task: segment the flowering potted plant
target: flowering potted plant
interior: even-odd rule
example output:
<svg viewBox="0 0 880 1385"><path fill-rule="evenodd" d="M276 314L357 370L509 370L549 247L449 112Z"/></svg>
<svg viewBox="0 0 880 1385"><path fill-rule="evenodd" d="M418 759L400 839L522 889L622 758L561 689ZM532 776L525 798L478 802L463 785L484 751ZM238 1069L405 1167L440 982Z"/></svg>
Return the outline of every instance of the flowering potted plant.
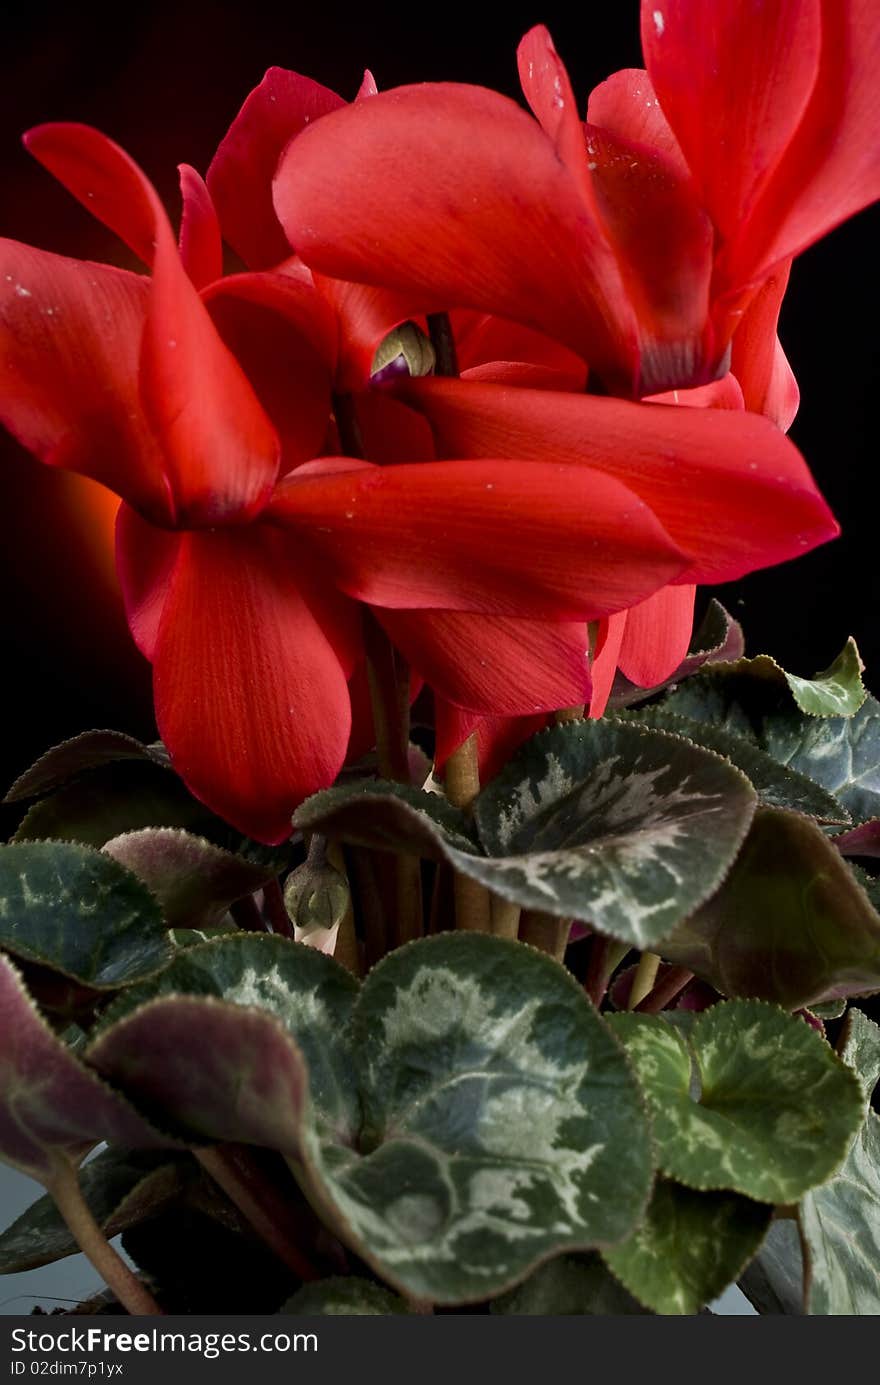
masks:
<svg viewBox="0 0 880 1385"><path fill-rule="evenodd" d="M532 28L518 50L526 110L485 87L434 83L379 92L369 73L351 104L309 78L274 67L247 99L203 178L184 164L179 236L141 168L87 125L44 124L25 136L29 151L142 261L142 273L0 243L0 418L42 462L89 476L119 497L114 555L132 637L152 667L158 741L94 730L50 749L7 793L24 814L0 857L0 1155L48 1191L0 1236L0 1270L26 1269L83 1249L128 1312L695 1314L736 1281L761 1313L878 1313L880 1134L871 1102L880 1056L871 998L880 988L880 707L865 690L855 642L812 680L746 651L742 629L715 600L694 632L695 589L793 559L836 535L837 524L787 433L799 391L775 332L792 259L880 192L874 113L880 15L866 0L644 0L643 68L613 73L581 108L546 29ZM108 1244L121 1231L129 1263Z"/></svg>

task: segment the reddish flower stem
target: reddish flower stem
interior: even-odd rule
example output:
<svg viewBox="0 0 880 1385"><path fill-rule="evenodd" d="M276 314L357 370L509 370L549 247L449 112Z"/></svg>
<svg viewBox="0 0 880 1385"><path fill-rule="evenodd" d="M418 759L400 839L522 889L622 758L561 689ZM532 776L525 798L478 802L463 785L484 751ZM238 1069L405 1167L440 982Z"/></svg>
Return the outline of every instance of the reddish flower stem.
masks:
<svg viewBox="0 0 880 1385"><path fill-rule="evenodd" d="M668 1006L693 979L693 973L682 967L672 967L657 983L653 988L635 1007L636 1013L658 1013Z"/></svg>

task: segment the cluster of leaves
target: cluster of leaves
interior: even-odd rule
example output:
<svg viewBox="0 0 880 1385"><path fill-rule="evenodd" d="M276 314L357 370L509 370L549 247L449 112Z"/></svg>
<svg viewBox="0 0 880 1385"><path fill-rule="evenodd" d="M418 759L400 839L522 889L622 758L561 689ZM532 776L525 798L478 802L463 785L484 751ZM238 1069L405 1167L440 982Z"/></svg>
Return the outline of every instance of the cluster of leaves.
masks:
<svg viewBox="0 0 880 1385"><path fill-rule="evenodd" d="M717 639L704 639L676 682L637 705L625 687L607 718L559 725L531 740L463 815L438 794L371 778L345 782L303 804L294 825L356 847L414 855L472 878L501 900L581 925L564 965L519 941L444 929L391 952L360 981L331 957L271 931L243 931L242 922L267 920L262 896L299 856L298 838L272 852L233 835L187 794L160 751L111 733L91 733L50 752L12 788L10 798L32 802L14 839L0 850L0 1155L52 1188L58 1170L106 1144L79 1172L83 1194L108 1237L119 1232L164 1304L191 1312L259 1308L294 1313L395 1313L478 1304L496 1314L696 1313L737 1279L760 1312L880 1313L880 1135L870 1099L880 1071L880 1027L849 999L880 992L880 918L873 878L846 858L880 855L880 705L864 693L854 644L817 680L795 679L766 657L718 662L730 625L716 609ZM0 1236L0 1272L29 1268L75 1252L76 1243L47 1195ZM218 1160L284 1206L297 1253L283 1264L263 1249L214 1181ZM631 948L663 958L657 989L627 1013ZM621 967L599 1009L587 996L579 968L600 949ZM177 1230L190 1227L184 1268Z"/></svg>

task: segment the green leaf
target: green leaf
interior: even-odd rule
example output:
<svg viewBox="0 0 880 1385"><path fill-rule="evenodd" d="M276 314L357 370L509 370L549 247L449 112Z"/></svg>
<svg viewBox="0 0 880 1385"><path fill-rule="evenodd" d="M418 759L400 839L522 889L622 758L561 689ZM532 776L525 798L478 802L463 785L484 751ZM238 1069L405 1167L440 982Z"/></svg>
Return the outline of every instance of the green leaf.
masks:
<svg viewBox="0 0 880 1385"><path fill-rule="evenodd" d="M693 1315L734 1281L758 1249L770 1223L772 1208L729 1192L699 1192L662 1178L656 1185L646 1216L626 1242L602 1253L610 1269L634 1296L659 1315Z"/></svg>
<svg viewBox="0 0 880 1385"><path fill-rule="evenodd" d="M742 842L754 810L755 794L745 777L719 757L666 733L610 720L587 720L551 728L532 739L480 795L473 809L481 839L489 855L458 860L459 869L522 906L587 920L599 931L643 948L654 944L718 887Z"/></svg>
<svg viewBox="0 0 880 1385"><path fill-rule="evenodd" d="M146 746L124 733L108 730L96 730L83 733L49 749L26 771L18 778L6 794L4 802L11 803L44 796L88 770L126 760L148 760L158 764L167 764L167 755L162 745Z"/></svg>
<svg viewBox="0 0 880 1385"><path fill-rule="evenodd" d="M847 1002L844 998L812 1005L808 1008L815 1017L824 1021L829 1021L841 1018L846 1011Z"/></svg>
<svg viewBox="0 0 880 1385"><path fill-rule="evenodd" d="M816 1315L880 1315L880 1118L869 1108L842 1167L827 1183L808 1194L800 1205L799 1218L810 1267L807 1291L807 1312ZM880 1072L880 1028L856 1009L850 1009L844 1030L841 1056L857 1074L865 1099L869 1099Z"/></svg>
<svg viewBox="0 0 880 1385"><path fill-rule="evenodd" d="M145 760L112 763L91 770L31 806L14 834L13 841L57 840L78 842L97 848L124 832L159 826L201 830L207 811L191 797L180 780L166 768Z"/></svg>
<svg viewBox="0 0 880 1385"><path fill-rule="evenodd" d="M764 805L791 809L831 824L844 824L849 821L849 815L838 799L810 778L781 764L743 735L690 718L678 715L662 704L623 714L627 720L635 720L639 724L670 732L723 756L744 773L755 789Z"/></svg>
<svg viewBox="0 0 880 1385"><path fill-rule="evenodd" d="M680 666L662 683L646 689L632 684L618 671L615 676L609 703L610 710L625 707L652 697L669 685L691 677L707 662L723 662L740 658L744 652L744 639L741 627L717 600L711 599L699 629L694 636L690 650Z"/></svg>
<svg viewBox="0 0 880 1385"><path fill-rule="evenodd" d="M611 1243L628 1234L642 1212L649 1188L651 1163L648 1132L637 1089L619 1047L572 977L549 958L523 946L483 935L448 934L409 945L390 955L369 974L354 1014L351 1039L360 1063L364 1121L360 1146L366 1157L335 1166L332 1191L338 1209L372 1267L409 1295L438 1302L478 1301L517 1281L551 1252Z"/></svg>
<svg viewBox="0 0 880 1385"><path fill-rule="evenodd" d="M854 715L818 717L804 713L796 703L782 670L765 655L713 667L670 692L661 704L664 709L732 732L752 741L780 763L813 780L838 798L857 824L880 814L880 704L869 694Z"/></svg>
<svg viewBox="0 0 880 1385"><path fill-rule="evenodd" d="M304 802L294 815L293 824L299 829L345 840L356 844L389 851L408 852L439 860L455 857L456 852L472 853L480 850L472 837L466 817L442 796L390 781L374 779L321 791Z"/></svg>
<svg viewBox="0 0 880 1385"><path fill-rule="evenodd" d="M801 1243L796 1220L786 1219L773 1221L766 1238L757 1255L738 1281L739 1287L760 1315L804 1315L804 1279Z"/></svg>
<svg viewBox="0 0 880 1385"><path fill-rule="evenodd" d="M161 969L174 953L157 901L136 876L104 854L73 843L41 842L0 846L0 945L20 957L41 964L94 989L116 989Z"/></svg>
<svg viewBox="0 0 880 1385"><path fill-rule="evenodd" d="M214 926L222 919L231 904L265 885L275 874L271 867L253 864L195 835L174 828L148 828L114 837L104 845L103 851L126 867L144 882L159 901L169 926L187 926L197 929Z"/></svg>
<svg viewBox="0 0 880 1385"><path fill-rule="evenodd" d="M578 1255L560 1256L542 1265L520 1285L493 1301L489 1310L494 1315L536 1316L627 1315L645 1315L649 1312L610 1274L597 1252Z"/></svg>
<svg viewBox="0 0 880 1385"><path fill-rule="evenodd" d="M137 1151L107 1148L80 1168L79 1181L86 1203L108 1240L154 1213L178 1195L193 1164L191 1159L162 1152ZM53 1199L48 1195L40 1198L0 1235L0 1274L19 1272L40 1266L79 1252L80 1247L62 1218Z"/></svg>
<svg viewBox="0 0 880 1385"><path fill-rule="evenodd" d="M407 1315L412 1311L403 1299L371 1281L356 1276L331 1278L304 1285L278 1310L280 1314L298 1316L337 1315Z"/></svg>
<svg viewBox="0 0 880 1385"><path fill-rule="evenodd" d="M807 714L822 717L849 717L854 715L864 703L867 694L861 680L861 674L864 668L854 639L850 637L841 652L828 669L809 681L786 672L785 677L799 708Z"/></svg>
<svg viewBox="0 0 880 1385"><path fill-rule="evenodd" d="M233 933L182 950L162 973L144 985L125 992L108 1008L96 1033L100 1034L148 1001L171 996L209 997L272 1015L296 1042L297 1059L307 1065L311 1099L319 1116L342 1141L353 1139L361 1116L347 1049L337 1039L349 1022L359 985L347 970L321 952L273 935Z"/></svg>
<svg viewBox="0 0 880 1385"><path fill-rule="evenodd" d="M852 870L818 826L797 814L767 808L758 810L746 843L721 889L678 928L659 948L665 960L689 968L727 996L749 996L776 1002L788 1011L880 989L880 917Z"/></svg>
<svg viewBox="0 0 880 1385"><path fill-rule="evenodd" d="M696 1190L730 1190L765 1203L790 1204L827 1179L840 1165L861 1121L862 1095L856 1078L809 1025L763 1002L738 1000L719 1003L698 1016L687 1039L661 1017L623 1013L608 1017L612 1027L626 1045L648 1098L661 1170L670 1177ZM691 1095L693 1079L698 1094Z"/></svg>
<svg viewBox="0 0 880 1385"><path fill-rule="evenodd" d="M573 978L549 958L520 944L482 935L447 934L415 943L392 954L370 973L351 1013L349 992L336 978L341 969L318 953L277 939L227 937L183 952L152 986L157 996L125 1015L131 994L118 1000L88 1052L88 1060L128 1091L139 1105L201 1138L260 1143L287 1153L311 1200L338 1235L387 1282L410 1297L451 1304L485 1299L515 1283L550 1254L614 1243L630 1233L645 1207L651 1180L650 1138L640 1095L624 1054ZM321 1053L334 1081L349 1083L343 1099L316 1083L313 1108L301 1049ZM314 980L331 977L334 1000L326 1008ZM355 1109L364 1114L353 1132L337 1114Z"/></svg>
<svg viewBox="0 0 880 1385"><path fill-rule="evenodd" d="M102 1140L136 1148L160 1148L175 1143L150 1127L125 1099L106 1085L61 1043L35 1009L12 962L0 954L0 1089L4 1093L0 1109L0 1157L46 1185L52 1180L59 1156L77 1161Z"/></svg>

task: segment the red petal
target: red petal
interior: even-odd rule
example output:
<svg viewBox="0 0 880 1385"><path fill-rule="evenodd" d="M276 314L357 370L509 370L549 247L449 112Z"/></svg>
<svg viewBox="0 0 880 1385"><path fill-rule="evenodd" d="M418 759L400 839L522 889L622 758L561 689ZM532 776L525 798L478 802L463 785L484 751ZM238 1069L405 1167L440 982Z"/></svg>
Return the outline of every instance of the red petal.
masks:
<svg viewBox="0 0 880 1385"><path fill-rule="evenodd" d="M681 408L441 379L404 381L400 393L431 421L441 456L513 456L569 466L585 465L619 477L648 504L681 549L692 556L692 564L677 580L687 582L721 582L796 556L837 535L839 529L796 448L766 420L749 413L705 408Z"/></svg>
<svg viewBox="0 0 880 1385"><path fill-rule="evenodd" d="M3 384L0 396L0 418L16 437L45 463L76 471L98 480L148 513L163 513L167 507L164 458L143 415L138 395L138 360L150 282L138 275L96 264L68 259L9 241L0 241L0 362Z"/></svg>
<svg viewBox="0 0 880 1385"><path fill-rule="evenodd" d="M208 189L196 170L183 163L179 168L183 208L180 236L180 253L183 264L191 280L197 288L202 288L220 278L223 272L223 254L219 223Z"/></svg>
<svg viewBox="0 0 880 1385"><path fill-rule="evenodd" d="M137 646L150 662L154 658L163 608L178 557L181 539L179 534L150 524L124 502L119 509L116 520L116 566L130 631Z"/></svg>
<svg viewBox="0 0 880 1385"><path fill-rule="evenodd" d="M595 364L605 380L631 391L636 368L634 319L622 292L616 261L584 198L582 186L561 162L553 144L538 124L508 99L479 87L439 83L385 92L330 115L288 146L275 181L276 212L302 258L316 269L339 278L379 284L416 296L422 309L471 307L509 317L559 340Z"/></svg>
<svg viewBox="0 0 880 1385"><path fill-rule="evenodd" d="M281 474L322 451L329 421L336 348L336 324L326 302L310 282L277 273L233 275L215 282L205 291L204 302L224 343L236 358L279 437L282 449Z"/></svg>
<svg viewBox="0 0 880 1385"><path fill-rule="evenodd" d="M153 669L158 727L176 768L194 794L235 827L263 842L280 842L290 833L290 814L305 796L332 783L344 760L350 727L350 706L345 675L331 645L300 592L299 579L284 537L260 526L187 534L180 537L180 554L164 607Z"/></svg>
<svg viewBox="0 0 880 1385"><path fill-rule="evenodd" d="M375 614L408 661L444 699L470 709L504 716L546 711L587 701L590 695L587 631L584 623L557 624L445 611L393 611L377 609Z"/></svg>
<svg viewBox="0 0 880 1385"><path fill-rule="evenodd" d="M806 112L738 242L730 247L730 259L722 270L731 284L760 278L779 261L795 255L880 196L880 141L876 138L880 112L880 88L876 79L880 62L880 9L874 0L821 0L822 49L818 72ZM806 62L806 53L798 54L796 63L783 48L783 59L798 68ZM811 14L816 6L792 0L795 9Z"/></svg>
<svg viewBox="0 0 880 1385"><path fill-rule="evenodd" d="M692 633L695 590L693 586L675 585L664 588L628 611L617 663L624 676L639 687L652 687L666 680L681 664L688 650Z"/></svg>
<svg viewBox="0 0 880 1385"><path fill-rule="evenodd" d="M590 96L587 109L588 124L600 127L622 140L647 146L664 154L673 165L682 179L689 178L691 174L679 144L661 108L648 73L643 69L623 69L615 73L594 89Z"/></svg>
<svg viewBox="0 0 880 1385"><path fill-rule="evenodd" d="M781 303L788 283L790 261L780 266L765 282L747 307L732 339L731 370L741 384L746 407L769 417L784 431L788 430L796 414L799 402L799 389L776 334Z"/></svg>
<svg viewBox="0 0 880 1385"><path fill-rule="evenodd" d="M452 325L461 373L490 364L527 364L552 370L562 377L571 378L571 389L584 389L586 384L586 372L583 359L545 335L494 315L460 310L452 315Z"/></svg>
<svg viewBox="0 0 880 1385"><path fill-rule="evenodd" d="M604 714L613 685L617 667L619 653L626 627L629 612L622 611L600 622L591 668L592 682L592 695L589 711L590 718L598 718Z"/></svg>
<svg viewBox="0 0 880 1385"><path fill-rule="evenodd" d="M673 405L682 405L693 408L710 408L742 411L745 407L742 386L732 372L709 384L685 390L674 390L647 397L643 402Z"/></svg>
<svg viewBox="0 0 880 1385"><path fill-rule="evenodd" d="M386 467L363 467L320 474L301 468L280 484L268 513L294 531L304 545L327 560L341 589L370 604L405 609L428 607L553 620L591 619L639 600L680 573L683 558L653 516L618 480L581 466L542 466L514 461L451 461ZM345 459L328 459L330 466L352 467ZM466 389L496 388L465 385Z"/></svg>
<svg viewBox="0 0 880 1385"><path fill-rule="evenodd" d="M593 183L589 176L584 155L583 127L567 71L555 48L548 28L538 24L528 32L520 43L517 53L519 77L525 97L534 114L553 143L560 159L564 162L581 192L590 215L599 224L601 218L595 199Z"/></svg>
<svg viewBox="0 0 880 1385"><path fill-rule="evenodd" d="M215 523L245 517L262 507L277 474L278 440L238 363L223 344L181 262L171 228L154 189L134 162L105 136L87 126L44 125L29 133L28 148L81 202L133 242L142 238L150 217L155 248L154 275L141 349L140 388L145 412L164 449L169 502L161 519L172 524Z"/></svg>
<svg viewBox="0 0 880 1385"><path fill-rule="evenodd" d="M664 112L681 145L713 220L725 237L735 239L768 178L776 168L805 111L817 78L821 33L820 0L768 0L761 4L746 4L740 0L642 0L642 41L647 67Z"/></svg>
<svg viewBox="0 0 880 1385"><path fill-rule="evenodd" d="M220 145L207 173L207 182L218 209L225 238L252 269L269 268L290 255L290 247L272 205L272 182L279 159L289 141L314 121L345 104L338 95L310 79L274 66L247 98Z"/></svg>
<svg viewBox="0 0 880 1385"><path fill-rule="evenodd" d="M341 393L363 389L369 384L375 352L384 338L394 328L415 314L411 300L384 289L315 275L315 286L333 310L338 324L339 356L336 387Z"/></svg>

